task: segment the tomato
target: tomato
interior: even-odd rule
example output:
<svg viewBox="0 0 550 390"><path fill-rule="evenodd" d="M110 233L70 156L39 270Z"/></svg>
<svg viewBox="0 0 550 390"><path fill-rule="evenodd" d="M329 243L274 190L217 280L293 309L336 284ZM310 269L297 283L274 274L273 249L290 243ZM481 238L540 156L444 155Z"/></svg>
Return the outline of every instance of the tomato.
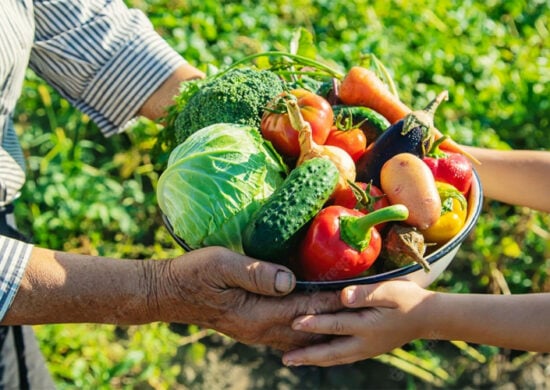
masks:
<svg viewBox="0 0 550 390"><path fill-rule="evenodd" d="M342 206L347 208L354 209L367 213L389 206L389 201L387 197L380 188L370 183L370 188L367 193L368 184L361 182L356 182L355 185L358 189L351 185L339 190L335 191L333 195L333 204ZM378 230L382 230L386 224L377 225Z"/></svg>
<svg viewBox="0 0 550 390"><path fill-rule="evenodd" d="M298 131L293 128L290 122L288 113L280 107L285 105L280 104L283 98L288 97L288 93L284 93L269 106L264 112L261 122L261 131L264 138L270 141L278 152L287 157L298 157L300 154L300 146L299 142ZM322 97L304 89L296 89L289 92L298 99L297 100L300 111L305 121L309 123L312 129L313 139L317 144L324 144L327 138L334 120L334 115L332 107L328 101Z"/></svg>
<svg viewBox="0 0 550 390"><path fill-rule="evenodd" d="M341 129L336 126L333 126L330 131L325 144L339 147L347 152L352 158L355 163L361 157L366 150L367 140L365 133L359 128Z"/></svg>
<svg viewBox="0 0 550 390"><path fill-rule="evenodd" d="M370 187L370 191L366 195L366 199L362 199L362 197L357 195L353 187L349 186L343 190L335 192L333 196L333 203L339 205L349 208L356 208L362 211L373 211L388 206L389 202L387 198L380 188L371 184ZM357 182L356 185L361 188L362 191L366 191L368 184L361 182Z"/></svg>
<svg viewBox="0 0 550 390"><path fill-rule="evenodd" d="M423 161L428 165L434 176L435 180L450 184L459 190L462 194L467 195L470 189L473 178L473 169L472 165L466 156L460 153L448 152L441 152L437 155L429 155L423 158Z"/></svg>

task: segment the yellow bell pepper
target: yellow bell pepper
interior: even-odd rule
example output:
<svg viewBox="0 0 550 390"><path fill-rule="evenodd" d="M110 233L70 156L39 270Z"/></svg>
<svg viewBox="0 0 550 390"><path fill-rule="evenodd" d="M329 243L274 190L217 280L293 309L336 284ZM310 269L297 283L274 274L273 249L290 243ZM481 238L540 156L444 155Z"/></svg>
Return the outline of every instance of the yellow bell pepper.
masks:
<svg viewBox="0 0 550 390"><path fill-rule="evenodd" d="M452 185L442 182L436 182L437 188L441 199L442 207L441 215L437 221L427 229L421 231L424 236L425 241L429 243L444 244L457 234L464 225L467 217L467 201L463 194Z"/></svg>

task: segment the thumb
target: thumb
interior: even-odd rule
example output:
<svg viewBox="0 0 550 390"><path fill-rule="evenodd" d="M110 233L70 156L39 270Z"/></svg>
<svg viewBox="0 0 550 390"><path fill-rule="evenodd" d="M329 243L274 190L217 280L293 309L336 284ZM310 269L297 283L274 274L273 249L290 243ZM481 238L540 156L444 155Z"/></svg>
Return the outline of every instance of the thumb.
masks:
<svg viewBox="0 0 550 390"><path fill-rule="evenodd" d="M288 268L281 265L269 262L261 261L245 256L240 255L238 261L233 260L227 263L228 267L224 267L225 273L225 281L229 287L238 287L250 292L263 295L278 296L289 294L294 289L296 282L295 276Z"/></svg>
<svg viewBox="0 0 550 390"><path fill-rule="evenodd" d="M381 307L396 307L396 304L391 286L389 286L385 283L373 284L352 286L348 286L341 291L341 300L343 305L351 308L374 307L374 306Z"/></svg>

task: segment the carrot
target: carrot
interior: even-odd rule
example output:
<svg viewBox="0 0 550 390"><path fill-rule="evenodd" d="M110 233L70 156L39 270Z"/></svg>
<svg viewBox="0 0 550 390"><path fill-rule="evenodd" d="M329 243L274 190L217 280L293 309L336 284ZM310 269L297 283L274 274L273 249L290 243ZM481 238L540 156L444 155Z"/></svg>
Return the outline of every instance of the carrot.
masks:
<svg viewBox="0 0 550 390"><path fill-rule="evenodd" d="M468 152L460 145L449 137L448 137L440 143L440 148L449 152L461 153L465 156L471 161L476 164L482 164L479 160L470 153ZM437 140L443 137L443 134L437 128L433 128L433 132L436 140Z"/></svg>
<svg viewBox="0 0 550 390"><path fill-rule="evenodd" d="M392 124L402 119L412 111L408 106L399 99L397 95L393 94L382 80L372 71L366 68L359 66L352 66L343 79L339 88L339 97L344 104L349 105L357 105L367 107L376 111L382 115ZM440 145L441 148L450 152L455 152L463 154L475 163L479 164L479 160L466 151L457 143L448 137ZM441 138L443 135L438 129L434 129L435 140Z"/></svg>
<svg viewBox="0 0 550 390"><path fill-rule="evenodd" d="M391 93L387 87L377 75L372 71L366 68L358 66L354 66L348 72L342 81L339 90L339 96L343 103L347 105L357 105L371 108L385 117L392 124L398 121L411 112L411 109L401 102L397 96Z"/></svg>

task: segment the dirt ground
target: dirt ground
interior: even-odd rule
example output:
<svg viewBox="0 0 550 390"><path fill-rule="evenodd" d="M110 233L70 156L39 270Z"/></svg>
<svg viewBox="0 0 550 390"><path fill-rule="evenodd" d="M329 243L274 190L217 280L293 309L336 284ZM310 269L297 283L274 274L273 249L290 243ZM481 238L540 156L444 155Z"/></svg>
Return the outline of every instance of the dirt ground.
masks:
<svg viewBox="0 0 550 390"><path fill-rule="evenodd" d="M259 389L272 389L276 390L297 389L303 390L312 389L320 390L339 389L429 389L438 387L419 380L394 367L371 359L353 364L328 368L310 367L287 368L281 364L280 354L267 348L246 346L216 335L205 340L207 347L206 361L195 367L187 366L182 373L183 387L195 390L230 389L240 390ZM446 389L500 389L505 390L550 389L550 354L529 354L512 351L502 351L488 364L480 364L457 356L453 359L461 359L461 364L455 364L462 371L452 373L454 380L442 386ZM438 348L443 351L449 346L440 341ZM464 367L464 361L469 362ZM445 367L448 372L450 367Z"/></svg>

